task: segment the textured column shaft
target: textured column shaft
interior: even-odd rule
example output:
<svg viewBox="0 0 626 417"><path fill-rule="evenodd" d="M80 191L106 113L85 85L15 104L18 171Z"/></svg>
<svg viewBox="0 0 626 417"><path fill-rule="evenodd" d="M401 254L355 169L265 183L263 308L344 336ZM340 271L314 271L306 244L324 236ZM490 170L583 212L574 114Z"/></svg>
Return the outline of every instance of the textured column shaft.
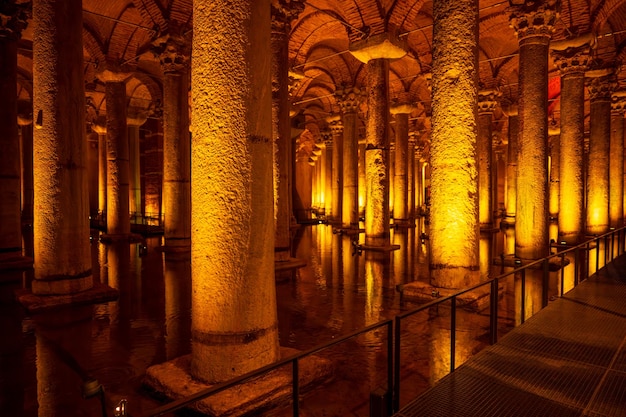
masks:
<svg viewBox="0 0 626 417"><path fill-rule="evenodd" d="M90 132L88 135L88 179L89 201L89 212L90 216L96 215L98 210L98 180L99 170L98 163L99 165L98 135L97 133Z"/></svg>
<svg viewBox="0 0 626 417"><path fill-rule="evenodd" d="M334 222L340 222L342 213L342 199L343 177L343 161L342 157L343 153L343 128L341 122L335 121L331 123L331 128L333 139L332 172L331 180L332 182L332 199L331 220Z"/></svg>
<svg viewBox="0 0 626 417"><path fill-rule="evenodd" d="M358 159L359 157L358 166L358 178L359 210L359 214L360 218L364 218L365 211L366 193L366 187L365 152L366 144L364 140L360 140L358 147Z"/></svg>
<svg viewBox="0 0 626 417"><path fill-rule="evenodd" d="M477 147L478 165L479 193L479 217L480 227L489 229L493 227L493 213L494 209L493 196L493 183L492 179L494 175L492 171L495 168L492 162L493 151L492 146L492 112L481 112L478 117L478 143Z"/></svg>
<svg viewBox="0 0 626 417"><path fill-rule="evenodd" d="M85 106L83 72L82 23L82 6L80 0L34 0L33 5L33 110L37 125L34 134L34 235L35 279L32 285L33 294L61 294L72 293L93 287L89 238L88 201L85 128Z"/></svg>
<svg viewBox="0 0 626 417"><path fill-rule="evenodd" d="M609 214L608 210L609 202L609 157L610 129L610 97L603 96L595 98L590 100L590 139L589 156L587 178L587 198L586 231L588 235L598 235L608 231L609 223Z"/></svg>
<svg viewBox="0 0 626 417"><path fill-rule="evenodd" d="M610 156L609 165L610 190L609 195L609 226L615 228L619 228L623 226L624 222L624 208L623 204L624 192L624 110L612 111L611 116Z"/></svg>
<svg viewBox="0 0 626 417"><path fill-rule="evenodd" d="M537 35L520 39L519 68L520 97L519 106L520 131L518 138L518 159L516 213L516 255L523 259L538 259L548 255L549 242L548 227L548 182L547 159L547 108L548 52L549 36Z"/></svg>
<svg viewBox="0 0 626 417"><path fill-rule="evenodd" d="M561 79L561 97L560 102L561 108L560 119L561 123L559 165L559 240L572 244L580 243L584 228L584 175L583 164L584 142L584 72L580 72L564 75Z"/></svg>
<svg viewBox="0 0 626 417"><path fill-rule="evenodd" d="M191 371L194 376L210 383L226 380L276 361L279 355L274 268L274 233L272 180L273 172L271 112L270 49L270 0L241 1L213 0L209 2L195 2L192 65L193 138L192 149L192 230L191 262L192 270L192 344Z"/></svg>
<svg viewBox="0 0 626 417"><path fill-rule="evenodd" d="M359 219L358 210L358 140L356 131L358 114L352 110L343 114L343 180L342 213L342 226L346 228L358 228Z"/></svg>
<svg viewBox="0 0 626 417"><path fill-rule="evenodd" d="M414 224L413 220L415 217L416 197L415 164L416 166L415 155L415 139L409 134L407 153L407 200L408 208L407 215L409 219L412 219L410 224Z"/></svg>
<svg viewBox="0 0 626 417"><path fill-rule="evenodd" d="M548 208L550 219L554 219L558 218L559 214L560 188L560 153L561 149L560 142L560 135L556 134L550 134L549 139L549 154L550 158L549 179L549 204Z"/></svg>
<svg viewBox="0 0 626 417"><path fill-rule="evenodd" d="M16 93L17 77L17 40L6 36L0 36L0 97L0 146L0 206L0 269L5 261L14 260L22 256L21 213L21 198L20 145L17 121L17 97Z"/></svg>
<svg viewBox="0 0 626 417"><path fill-rule="evenodd" d="M517 182L517 158L518 160L517 146L519 130L519 118L517 114L513 115L510 115L508 121L508 141L507 158L507 170L506 174L507 178L506 183L506 215L507 223L515 223L516 205L517 190L516 186Z"/></svg>
<svg viewBox="0 0 626 417"><path fill-rule="evenodd" d="M409 124L409 113L398 113L394 115L396 124L395 127L395 160L394 183L394 219L399 220L405 220L409 218L408 167L409 151L408 146Z"/></svg>
<svg viewBox="0 0 626 417"><path fill-rule="evenodd" d="M164 246L169 249L190 247L191 227L191 160L188 103L188 88L189 82L187 68L176 71L169 71L165 73L164 83L163 120L163 194L162 211L164 215Z"/></svg>
<svg viewBox="0 0 626 417"><path fill-rule="evenodd" d="M107 235L130 235L129 205L129 149L127 133L126 112L126 89L124 81L106 81L106 96L107 112L106 116L107 136Z"/></svg>
<svg viewBox="0 0 626 417"><path fill-rule="evenodd" d="M334 150L333 146L332 137L328 133L325 142L325 180L324 189L325 197L324 201L325 217L328 219L332 212L332 203L333 199L332 192L333 188L332 187L333 158Z"/></svg>
<svg viewBox="0 0 626 417"><path fill-rule="evenodd" d="M140 177L141 173L140 164L140 143L139 126L141 125L128 123L127 131L129 147L129 212L138 215L142 215L141 192L141 186Z"/></svg>
<svg viewBox="0 0 626 417"><path fill-rule="evenodd" d="M389 103L388 99L389 75L389 61L384 58L370 60L367 64L367 103L368 107L366 149L365 161L366 165L366 199L365 222L365 244L372 246L389 246L389 240L389 151Z"/></svg>
<svg viewBox="0 0 626 417"><path fill-rule="evenodd" d="M478 2L474 0L447 0L434 2L432 103L431 178L430 243L430 261L431 283L436 286L447 288L463 288L478 282L479 276L478 177L476 156L477 136ZM458 47L451 48L452 43Z"/></svg>

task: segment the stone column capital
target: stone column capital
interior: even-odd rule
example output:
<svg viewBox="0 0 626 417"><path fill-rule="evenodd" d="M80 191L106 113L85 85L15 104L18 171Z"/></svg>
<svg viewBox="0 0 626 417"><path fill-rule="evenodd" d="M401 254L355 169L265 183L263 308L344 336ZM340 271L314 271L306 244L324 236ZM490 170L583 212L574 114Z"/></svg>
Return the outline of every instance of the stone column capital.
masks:
<svg viewBox="0 0 626 417"><path fill-rule="evenodd" d="M28 20L32 15L31 2L18 2L14 0L0 2L0 38L10 39L16 41L20 39L22 32L27 26Z"/></svg>
<svg viewBox="0 0 626 417"><path fill-rule="evenodd" d="M301 71L293 70L288 70L288 93L291 100L295 91L300 87L301 81L305 76ZM272 88L276 91L278 87L273 80L272 84Z"/></svg>
<svg viewBox="0 0 626 417"><path fill-rule="evenodd" d="M147 121L148 115L148 110L137 108L129 108L127 111L127 116L126 118L127 122L127 126L134 126L138 127L142 125Z"/></svg>
<svg viewBox="0 0 626 417"><path fill-rule="evenodd" d="M606 68L604 69L590 70L585 73L585 83L588 89L590 96L590 100L611 100L611 96L617 85L617 78L613 69L611 68Z"/></svg>
<svg viewBox="0 0 626 417"><path fill-rule="evenodd" d="M191 42L185 35L181 28L180 30L171 30L166 33L160 34L157 38L152 41L153 48L152 49L153 53L159 58L160 64L164 74L171 73L180 73L187 69L189 64L191 49Z"/></svg>
<svg viewBox="0 0 626 417"><path fill-rule="evenodd" d="M406 37L400 38L395 31L390 31L369 36L367 38L351 43L349 47L349 51L355 58L364 63L368 63L371 59L399 59L406 55L408 50Z"/></svg>
<svg viewBox="0 0 626 417"><path fill-rule="evenodd" d="M390 106L390 112L392 115L403 114L409 114L416 110L417 110L417 106L413 104L409 103L395 103L391 105Z"/></svg>
<svg viewBox="0 0 626 417"><path fill-rule="evenodd" d="M288 34L291 28L291 22L298 18L299 14L304 10L305 4L304 0L271 0L271 26L272 34Z"/></svg>
<svg viewBox="0 0 626 417"><path fill-rule="evenodd" d="M611 97L611 113L624 114L626 111L626 90L614 91Z"/></svg>
<svg viewBox="0 0 626 417"><path fill-rule="evenodd" d="M555 0L545 0L541 1L529 0L523 0L522 4L517 4L512 6L507 9L510 13L510 25L514 30L519 40L536 36L549 38L554 31L555 24L560 14L560 2Z"/></svg>
<svg viewBox="0 0 626 417"><path fill-rule="evenodd" d="M326 118L326 122L328 123L328 127L334 136L342 133L343 131L343 124L340 115L333 115Z"/></svg>
<svg viewBox="0 0 626 417"><path fill-rule="evenodd" d="M320 131L320 137L322 141L325 145L327 149L332 148L333 142L332 135L333 137L331 129L328 129Z"/></svg>
<svg viewBox="0 0 626 417"><path fill-rule="evenodd" d="M595 36L590 33L571 39L551 42L550 47L555 66L558 68L562 76L573 74L583 74L588 67L590 60L591 50L595 47L596 41Z"/></svg>
<svg viewBox="0 0 626 417"><path fill-rule="evenodd" d="M479 90L478 95L478 113L481 114L493 113L498 104L500 98L502 94L499 90L495 89L485 89L483 90Z"/></svg>
<svg viewBox="0 0 626 417"><path fill-rule="evenodd" d="M343 114L350 113L354 113L358 112L360 106L363 102L366 96L364 91L356 87L341 87L335 90L335 96Z"/></svg>
<svg viewBox="0 0 626 417"><path fill-rule="evenodd" d="M100 135L106 135L107 133L107 129L106 116L104 115L100 115L99 117L92 122L90 126L92 131Z"/></svg>

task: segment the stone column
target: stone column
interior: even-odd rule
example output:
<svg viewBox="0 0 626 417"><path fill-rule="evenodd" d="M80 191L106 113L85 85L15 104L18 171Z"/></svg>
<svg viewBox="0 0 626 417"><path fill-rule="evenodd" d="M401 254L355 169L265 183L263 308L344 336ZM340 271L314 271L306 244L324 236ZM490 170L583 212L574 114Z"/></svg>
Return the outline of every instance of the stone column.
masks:
<svg viewBox="0 0 626 417"><path fill-rule="evenodd" d="M33 106L35 123L34 140L34 259L35 278L32 284L32 292L37 295L73 294L93 287L89 238L87 171L87 145L85 135L85 102L83 72L82 21L82 4L80 0L34 0L33 5Z"/></svg>
<svg viewBox="0 0 626 417"><path fill-rule="evenodd" d="M559 241L569 244L578 244L582 239L584 227L584 185L585 179L583 174L584 130L584 73L588 64L591 38L587 35L572 41L566 41L552 42L550 46L555 64L561 73L560 122L559 182Z"/></svg>
<svg viewBox="0 0 626 417"><path fill-rule="evenodd" d="M342 176L343 183L342 190L342 209L341 220L342 228L351 229L358 229L359 225L358 200L358 137L357 132L358 110L362 100L363 93L360 89L353 87L348 87L339 89L334 92L342 112L343 136L343 148L342 161L343 165Z"/></svg>
<svg viewBox="0 0 626 417"><path fill-rule="evenodd" d="M589 90L590 100L590 130L587 181L586 234L591 235L601 235L609 230L609 153L611 117L611 96L615 81L615 77L612 70L608 69L586 71L586 83Z"/></svg>
<svg viewBox="0 0 626 417"><path fill-rule="evenodd" d="M430 233L429 239L431 284L436 287L458 289L477 283L479 279L479 236L477 150L478 52L478 0L443 0L434 2L432 100L432 135L430 147L431 182ZM459 46L451 49L451 43Z"/></svg>
<svg viewBox="0 0 626 417"><path fill-rule="evenodd" d="M130 219L129 194L130 190L129 155L129 148L127 130L127 109L125 80L129 74L114 70L106 69L99 74L99 78L105 82L107 141L106 147L107 151L107 204L106 215L107 233L102 238L108 240L125 240L130 238Z"/></svg>
<svg viewBox="0 0 626 417"><path fill-rule="evenodd" d="M366 191L366 183L365 156L366 142L364 138L360 137L358 141L358 159L359 157L358 166L358 184L359 206L359 215L360 219L363 219L365 215Z"/></svg>
<svg viewBox="0 0 626 417"><path fill-rule="evenodd" d="M560 138L560 129L556 124L554 125L551 123L548 130L548 152L550 157L549 178L549 202L548 209L550 221L558 219L559 215L560 197L560 155L561 151Z"/></svg>
<svg viewBox="0 0 626 417"><path fill-rule="evenodd" d="M191 373L196 378L211 383L224 381L276 361L279 355L274 269L274 233L272 179L273 173L271 112L270 45L270 0L246 0L235 2L228 0L214 0L195 4L193 24L192 73L192 229L191 261L192 273L192 336ZM215 65L216 61L229 65Z"/></svg>
<svg viewBox="0 0 626 417"><path fill-rule="evenodd" d="M23 256L22 246L21 219L21 183L20 144L18 128L18 107L16 90L17 82L17 43L21 36L22 30L26 27L29 12L26 6L9 1L0 4L0 94L2 98L0 102L0 165L0 270L10 268L21 268L30 266L31 262Z"/></svg>
<svg viewBox="0 0 626 417"><path fill-rule="evenodd" d="M408 196L407 200L408 206L408 210L407 214L409 218L409 225L412 227L415 223L415 219L416 215L415 211L416 205L416 160L415 155L418 132L409 132L408 138L407 161L407 190Z"/></svg>
<svg viewBox="0 0 626 417"><path fill-rule="evenodd" d="M342 212L342 199L343 177L343 161L342 157L343 151L343 125L339 115L327 118L327 121L332 134L333 147L332 162L332 173L331 177L332 185L332 203L331 214L329 219L331 223L336 224L340 223Z"/></svg>
<svg viewBox="0 0 626 417"><path fill-rule="evenodd" d="M413 160L413 151L409 152L409 115L414 109L412 105L405 104L401 105L392 106L390 110L395 119L395 160L394 183L394 223L407 225L410 217L409 202L409 157Z"/></svg>
<svg viewBox="0 0 626 417"><path fill-rule="evenodd" d="M494 206L494 201L493 178L495 178L494 171L496 168L493 163L492 128L492 121L493 113L497 105L497 99L501 94L496 90L481 90L478 94L478 139L477 150L479 193L479 220L481 229L491 230L494 226L493 218Z"/></svg>
<svg viewBox="0 0 626 417"><path fill-rule="evenodd" d="M609 200L609 204L610 210L609 215L610 227L615 228L621 228L624 224L624 207L623 203L624 195L624 115L626 107L626 91L622 90L613 93L611 105L611 126L610 149L609 172L610 183Z"/></svg>
<svg viewBox="0 0 626 417"><path fill-rule="evenodd" d="M28 111L18 114L18 124L20 128L22 160L22 205L22 223L32 228L33 218L33 204L34 194L33 190L34 186L33 177L33 132L32 105L29 101L28 106Z"/></svg>
<svg viewBox="0 0 626 417"><path fill-rule="evenodd" d="M509 105L503 108L504 113L508 116L508 134L507 157L506 180L506 194L505 205L506 215L503 221L504 225L506 226L515 224L517 189L517 161L518 159L517 148L519 129L519 118L517 105Z"/></svg>
<svg viewBox="0 0 626 417"><path fill-rule="evenodd" d="M332 177L333 155L333 146L332 133L328 130L321 132L325 147L324 159L325 161L324 168L325 166L324 196L324 214L326 219L328 219L331 213L332 207Z"/></svg>
<svg viewBox="0 0 626 417"><path fill-rule="evenodd" d="M515 232L516 240L516 255L522 259L539 259L549 254L548 214L547 111L548 56L550 39L558 13L548 2L533 2L529 0L524 5L512 8L511 23L515 30L519 41L519 121L517 187Z"/></svg>
<svg viewBox="0 0 626 417"><path fill-rule="evenodd" d="M293 213L291 177L293 173L293 164L290 115L289 86L289 51L288 46L291 23L304 8L304 2L300 0L279 0L271 2L271 40L272 62L271 71L272 93L272 131L274 162L274 200L275 222L275 261L283 261L289 259L291 242L290 223Z"/></svg>
<svg viewBox="0 0 626 417"><path fill-rule="evenodd" d="M127 116L127 131L129 147L129 212L134 214L135 218L141 217L144 211L142 207L141 190L140 146L140 127L147 121L147 113L140 110L130 111Z"/></svg>
<svg viewBox="0 0 626 417"><path fill-rule="evenodd" d="M170 251L186 251L190 249L191 225L191 158L189 124L189 104L188 100L189 78L188 70L190 49L189 42L175 24L170 33L153 42L159 52L161 67L164 75L163 94L163 159L162 211L164 218L164 249Z"/></svg>
<svg viewBox="0 0 626 417"><path fill-rule="evenodd" d="M106 211L107 176L107 160L106 137L106 118L101 116L96 122L92 124L92 130L98 134L98 151L99 155L98 160L98 209L99 213L105 213Z"/></svg>
<svg viewBox="0 0 626 417"><path fill-rule="evenodd" d="M144 192L144 208L146 216L161 219L162 207L163 164L163 141L162 116L161 112L157 107L157 111L153 113L144 126L145 132L144 139L141 144L142 148L142 168Z"/></svg>
<svg viewBox="0 0 626 417"><path fill-rule="evenodd" d="M366 177L365 238L365 246L377 248L390 248L389 231L390 226L389 203L389 146L389 60L403 57L406 53L406 46L394 32L387 32L370 36L362 41L353 42L350 46L350 53L367 66L367 100L368 112L366 130L366 147L365 151Z"/></svg>

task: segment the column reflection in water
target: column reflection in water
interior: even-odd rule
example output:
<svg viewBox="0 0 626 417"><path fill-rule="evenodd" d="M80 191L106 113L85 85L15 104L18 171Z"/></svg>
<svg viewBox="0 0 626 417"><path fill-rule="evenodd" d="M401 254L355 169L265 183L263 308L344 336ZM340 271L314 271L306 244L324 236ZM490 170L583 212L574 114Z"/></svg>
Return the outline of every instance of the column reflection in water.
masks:
<svg viewBox="0 0 626 417"><path fill-rule="evenodd" d="M493 259L493 252L495 241L494 237L494 233L488 232L484 232L480 234L479 247L479 257L480 279L482 281L489 279L491 276L490 271Z"/></svg>
<svg viewBox="0 0 626 417"><path fill-rule="evenodd" d="M392 252L391 258L393 263L393 282L389 282L394 286L399 285L412 281L413 271L411 259L412 251L415 245L408 243L411 242L410 237L414 235L414 228L405 228L393 231L392 240L393 244L400 245L400 249Z"/></svg>
<svg viewBox="0 0 626 417"><path fill-rule="evenodd" d="M24 393L26 374L24 366L24 348L21 319L23 314L21 305L15 301L14 292L18 286L5 283L0 288L0 329L2 329L2 337L0 337L0 408L2 415L14 417L22 417L24 413ZM9 273L4 271L0 273L0 279L6 278Z"/></svg>
<svg viewBox="0 0 626 417"><path fill-rule="evenodd" d="M189 353L191 349L191 271L189 254L165 253L163 262L164 270L165 294L165 341L166 359L169 360Z"/></svg>
<svg viewBox="0 0 626 417"><path fill-rule="evenodd" d="M354 247L352 237L345 235L341 235L341 256L342 262L341 267L341 278L343 285L343 313L344 317L343 322L343 333L347 333L357 329L363 325L362 320L355 320L357 317L351 312L355 311L356 295L358 291L357 285L358 283L358 264L357 260L358 256L354 252Z"/></svg>

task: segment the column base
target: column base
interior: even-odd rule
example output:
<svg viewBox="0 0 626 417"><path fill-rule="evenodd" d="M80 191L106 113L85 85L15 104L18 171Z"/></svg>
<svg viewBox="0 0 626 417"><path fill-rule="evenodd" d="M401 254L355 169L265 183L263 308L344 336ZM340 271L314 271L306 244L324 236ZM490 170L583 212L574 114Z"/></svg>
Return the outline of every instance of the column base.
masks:
<svg viewBox="0 0 626 417"><path fill-rule="evenodd" d="M285 282L290 280L294 278L294 274L297 269L307 266L307 261L301 259L288 257L290 258L275 260L275 278L276 282Z"/></svg>
<svg viewBox="0 0 626 417"><path fill-rule="evenodd" d="M480 233L483 234L493 233L497 233L501 230L500 229L495 227L491 224L481 224L480 227Z"/></svg>
<svg viewBox="0 0 626 417"><path fill-rule="evenodd" d="M141 242L143 240L142 236L137 234L131 233L125 234L127 233L121 234L111 234L105 233L100 236L100 241L104 243L126 242L133 243Z"/></svg>
<svg viewBox="0 0 626 417"><path fill-rule="evenodd" d="M408 301L420 304L425 304L441 298L450 296L462 290L463 289L453 289L437 287L425 282L414 282L397 286L397 290L401 293L401 297L403 301ZM469 311L480 312L490 307L490 285L487 284L474 290L457 297L456 306ZM498 291L498 298L502 297L503 293L503 286ZM445 305L449 306L449 302Z"/></svg>
<svg viewBox="0 0 626 417"><path fill-rule="evenodd" d="M119 297L119 291L103 283L95 283L93 287L87 290L72 294L58 295L37 295L26 289L17 290L16 293L18 300L27 311L32 314L47 312L73 306L80 305L97 304L115 300Z"/></svg>
<svg viewBox="0 0 626 417"><path fill-rule="evenodd" d="M189 408L204 414L224 417L248 415L260 415L265 411L281 406L288 405L292 397L292 371L290 366L283 366L260 377L238 385L236 389L227 390L191 404ZM156 395L172 400L177 400L211 388L213 386L193 378L190 373L190 365L191 355L186 355L148 368L142 384L147 387ZM332 366L329 360L312 355L299 360L299 374L300 388L302 392L313 385L324 384L332 378ZM294 349L281 347L281 357L285 358L299 352Z"/></svg>
<svg viewBox="0 0 626 417"><path fill-rule="evenodd" d="M397 250L398 250L402 247L400 245L392 244L383 246L373 245L369 245L366 244L362 245L358 245L358 249L363 250L374 252L389 252Z"/></svg>
<svg viewBox="0 0 626 417"><path fill-rule="evenodd" d="M397 229L401 228L403 229L414 228L416 227L415 220L413 219L394 219L392 225L391 223L391 227Z"/></svg>
<svg viewBox="0 0 626 417"><path fill-rule="evenodd" d="M515 217L506 217L501 220L500 225L501 228L514 228L515 226Z"/></svg>
<svg viewBox="0 0 626 417"><path fill-rule="evenodd" d="M333 234L336 234L352 236L357 235L360 233L364 233L365 231L364 229L360 229L357 225L352 225L348 226L337 225L337 227L333 226L333 231L332 229Z"/></svg>
<svg viewBox="0 0 626 417"><path fill-rule="evenodd" d="M33 258L24 256L17 256L9 258L0 260L0 271L21 270L27 270L33 268Z"/></svg>

